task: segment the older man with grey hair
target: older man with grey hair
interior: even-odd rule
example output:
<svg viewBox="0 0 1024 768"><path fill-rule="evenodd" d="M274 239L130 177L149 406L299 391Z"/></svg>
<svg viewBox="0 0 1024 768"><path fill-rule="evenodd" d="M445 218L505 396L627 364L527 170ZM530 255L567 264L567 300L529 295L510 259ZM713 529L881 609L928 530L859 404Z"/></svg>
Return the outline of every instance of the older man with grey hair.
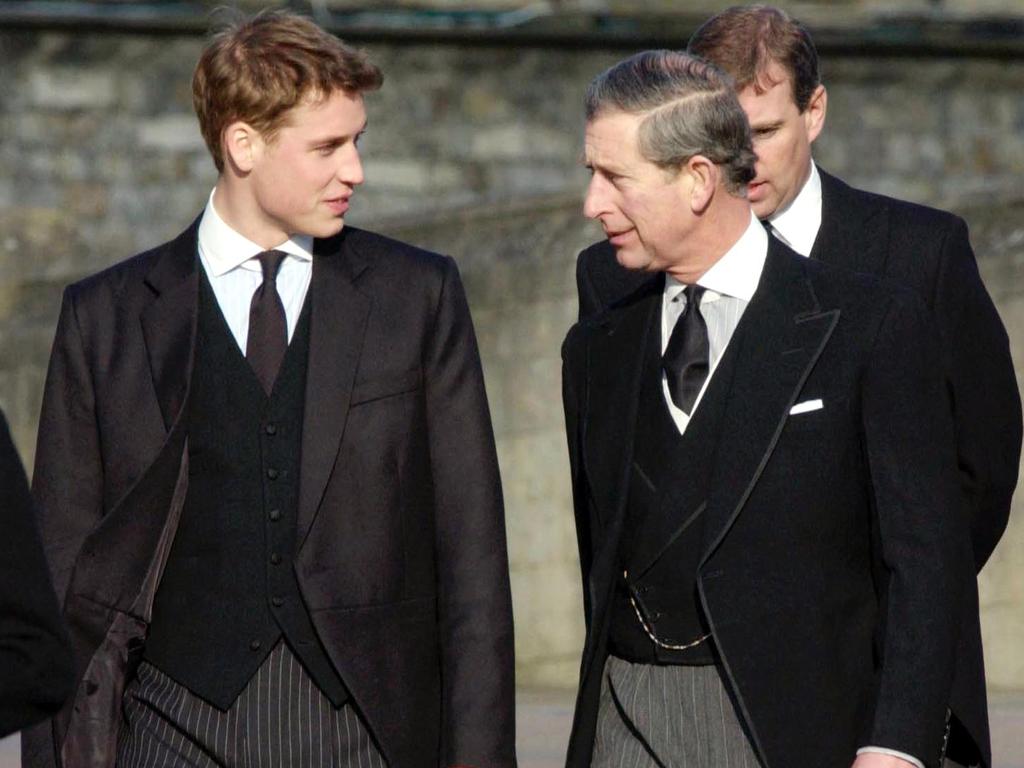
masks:
<svg viewBox="0 0 1024 768"><path fill-rule="evenodd" d="M749 129L730 80L708 63L683 53L653 50L628 58L594 79L586 98L585 158L592 173L583 212L601 223L621 265L649 274L637 291L571 329L563 347L563 388L587 626L579 693L568 757L568 766L625 766L878 768L942 763L961 607L974 586L951 439L952 424L929 314L916 295L801 257L761 227L744 193L755 166Z"/></svg>

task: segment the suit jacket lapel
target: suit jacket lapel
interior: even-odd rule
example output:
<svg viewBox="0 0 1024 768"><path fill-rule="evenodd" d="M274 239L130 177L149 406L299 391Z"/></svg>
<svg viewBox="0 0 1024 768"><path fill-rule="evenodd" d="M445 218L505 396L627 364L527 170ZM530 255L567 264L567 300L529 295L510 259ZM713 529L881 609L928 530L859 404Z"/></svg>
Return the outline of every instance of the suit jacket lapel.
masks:
<svg viewBox="0 0 1024 768"><path fill-rule="evenodd" d="M198 286L197 257L198 252L197 237L199 218L184 233L167 245L144 280L157 297L141 312L141 324L155 390L165 425L168 432L178 417L184 405L192 369L196 330Z"/></svg>
<svg viewBox="0 0 1024 768"><path fill-rule="evenodd" d="M656 321L660 312L663 278L659 277L651 281L624 305L603 316L591 337L587 363L587 388L589 400L585 410L583 430L583 459L602 527L609 531L614 521L620 519L625 510L642 373L648 334L659 332ZM604 545L612 544L606 536Z"/></svg>
<svg viewBox="0 0 1024 768"><path fill-rule="evenodd" d="M703 562L708 558L728 531L752 490L772 453L790 409L832 333L839 318L839 309L825 310L819 304L804 260L773 238L759 286L736 331L740 348L722 427L703 529Z"/></svg>
<svg viewBox="0 0 1024 768"><path fill-rule="evenodd" d="M366 255L353 246L350 229L345 229L338 237L315 242L312 279L310 288L312 303L311 330L303 424L297 539L300 547L312 526L335 461L344 431L353 387L372 303L371 299L357 290L354 283L370 262Z"/></svg>
<svg viewBox="0 0 1024 768"><path fill-rule="evenodd" d="M889 235L889 212L882 198L855 190L837 178L819 169L822 189L822 221L809 257L849 270L869 274L881 274L885 265Z"/></svg>

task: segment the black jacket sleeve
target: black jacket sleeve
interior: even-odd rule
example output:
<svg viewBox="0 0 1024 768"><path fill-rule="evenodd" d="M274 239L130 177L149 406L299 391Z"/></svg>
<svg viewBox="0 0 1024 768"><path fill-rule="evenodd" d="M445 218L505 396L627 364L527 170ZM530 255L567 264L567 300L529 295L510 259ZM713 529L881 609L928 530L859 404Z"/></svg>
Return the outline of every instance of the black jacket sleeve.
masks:
<svg viewBox="0 0 1024 768"><path fill-rule="evenodd" d="M980 570L989 558L1007 525L1012 496L1016 486L1021 451L1022 429L1021 401L1010 353L1008 336L980 277L964 220L949 216L949 225L942 240L940 268L935 287L934 312L947 356L946 364L954 406L957 452L961 481L971 512L970 525L976 570Z"/></svg>
<svg viewBox="0 0 1024 768"><path fill-rule="evenodd" d="M0 414L0 518L3 532L0 536L0 737L56 713L69 693L72 680L72 665L69 646L40 542L27 481L4 418Z"/></svg>

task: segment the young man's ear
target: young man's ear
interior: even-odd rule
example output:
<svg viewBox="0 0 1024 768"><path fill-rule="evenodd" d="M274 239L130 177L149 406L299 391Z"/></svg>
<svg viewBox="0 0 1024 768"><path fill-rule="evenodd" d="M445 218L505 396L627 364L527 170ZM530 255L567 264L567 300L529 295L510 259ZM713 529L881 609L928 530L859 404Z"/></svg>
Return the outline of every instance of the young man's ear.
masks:
<svg viewBox="0 0 1024 768"><path fill-rule="evenodd" d="M223 144L225 159L238 173L245 174L251 171L262 149L263 143L261 136L252 126L243 121L236 121L225 128L223 135Z"/></svg>
<svg viewBox="0 0 1024 768"><path fill-rule="evenodd" d="M714 191L720 180L721 172L719 168L706 157L702 155L694 155L684 163L682 170L689 182L688 202L693 213L700 214L704 212L712 200Z"/></svg>

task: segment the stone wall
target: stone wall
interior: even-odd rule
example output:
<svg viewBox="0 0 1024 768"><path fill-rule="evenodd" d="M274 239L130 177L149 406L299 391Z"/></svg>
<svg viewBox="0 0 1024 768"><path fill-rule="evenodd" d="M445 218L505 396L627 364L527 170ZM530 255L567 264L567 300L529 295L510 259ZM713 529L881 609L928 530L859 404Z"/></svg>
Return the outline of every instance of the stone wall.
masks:
<svg viewBox="0 0 1024 768"><path fill-rule="evenodd" d="M537 685L573 685L582 637L581 606L559 399L559 344L576 313L573 280L574 254L599 234L578 212L586 178L579 165L582 90L591 77L625 53L597 48L409 43L368 44L387 76L385 88L369 99L370 129L363 144L368 182L355 197L350 220L456 256L466 278L483 354L506 490L521 683ZM45 366L63 285L176 233L200 210L215 178L191 114L188 80L202 40L192 35L58 31L38 28L0 31L0 373L0 396L26 460L31 458ZM969 219L983 274L1010 330L1020 371L1024 358L1024 199L1018 185L1024 176L1024 61L971 58L869 58L833 55L825 63L830 95L829 125L816 153L824 166L862 186L959 210ZM1024 656L1017 647L1024 628L1024 525L1018 515L981 579L990 681L996 687L1024 689Z"/></svg>

